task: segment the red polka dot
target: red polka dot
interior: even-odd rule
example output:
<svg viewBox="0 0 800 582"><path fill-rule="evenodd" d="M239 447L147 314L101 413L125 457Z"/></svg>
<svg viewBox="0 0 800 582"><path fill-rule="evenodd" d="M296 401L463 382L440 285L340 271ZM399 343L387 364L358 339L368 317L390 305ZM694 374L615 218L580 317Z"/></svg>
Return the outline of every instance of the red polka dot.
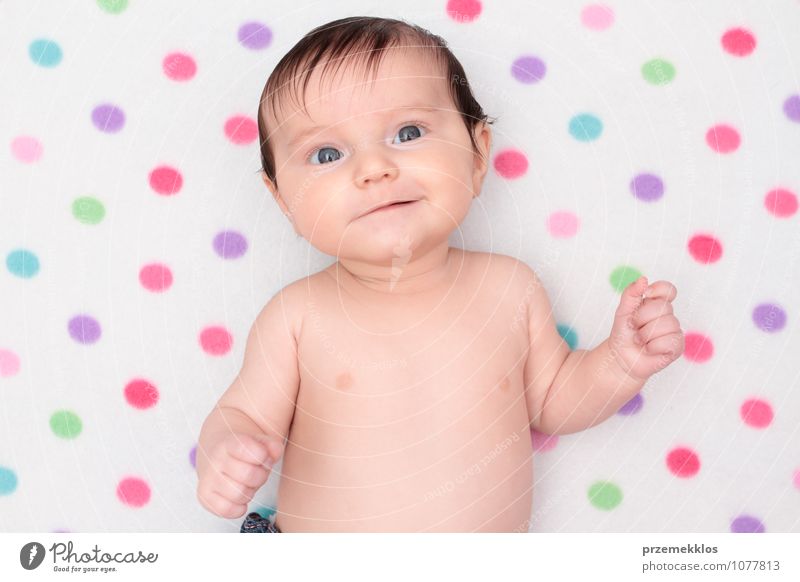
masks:
<svg viewBox="0 0 800 582"><path fill-rule="evenodd" d="M691 256L698 262L707 264L716 262L722 256L722 247L720 242L713 236L704 234L699 234L694 236L689 240L688 247Z"/></svg>
<svg viewBox="0 0 800 582"><path fill-rule="evenodd" d="M742 28L733 28L725 32L721 39L722 45L725 51L732 55L741 57L746 56L753 52L756 45L756 38L749 30Z"/></svg>
<svg viewBox="0 0 800 582"><path fill-rule="evenodd" d="M748 425L755 428L765 428L770 424L773 418L773 413L772 408L768 402L760 399L749 399L743 403L740 409L740 414L744 422Z"/></svg>
<svg viewBox="0 0 800 582"><path fill-rule="evenodd" d="M200 335L200 343L203 350L210 355L223 355L229 352L233 342L232 336L225 328L218 326L213 326L204 329Z"/></svg>
<svg viewBox="0 0 800 582"><path fill-rule="evenodd" d="M558 439L558 435L550 435L539 432L535 430L531 430L531 438L533 450L537 452L545 452L553 449L557 445Z"/></svg>
<svg viewBox="0 0 800 582"><path fill-rule="evenodd" d="M685 333L684 340L685 347L683 356L687 359L694 362L701 363L708 361L713 355L714 350L712 340L703 334L694 332Z"/></svg>
<svg viewBox="0 0 800 582"><path fill-rule="evenodd" d="M501 151L494 159L494 166L497 173L502 177L510 179L517 178L525 174L528 167L528 161L526 156L520 151L512 149Z"/></svg>
<svg viewBox="0 0 800 582"><path fill-rule="evenodd" d="M248 144L256 140L258 136L258 130L256 122L247 116L234 116L226 121L224 129L226 135L231 142L238 145Z"/></svg>
<svg viewBox="0 0 800 582"><path fill-rule="evenodd" d="M139 279L143 287L152 292L162 292L166 290L172 285L173 277L170 269L162 264L154 263L146 265L140 270Z"/></svg>
<svg viewBox="0 0 800 582"><path fill-rule="evenodd" d="M735 151L739 147L741 140L739 133L735 128L725 124L719 124L709 129L706 134L706 141L709 147L720 153L729 153Z"/></svg>
<svg viewBox="0 0 800 582"><path fill-rule="evenodd" d="M673 449L667 456L666 462L670 472L679 477L692 477L700 470L700 463L699 458L695 452L688 448L682 447Z"/></svg>
<svg viewBox="0 0 800 582"><path fill-rule="evenodd" d="M157 388L147 381L142 379L135 379L127 384L124 391L125 397L128 403L132 406L138 409L146 409L152 407L158 402L159 394Z"/></svg>
<svg viewBox="0 0 800 582"><path fill-rule="evenodd" d="M149 182L152 189L159 194L164 195L171 195L176 193L181 190L183 179L179 171L172 167L166 166L160 166L151 171L149 175Z"/></svg>
<svg viewBox="0 0 800 582"><path fill-rule="evenodd" d="M481 2L477 0L448 0L446 9L450 18L457 22L469 22L475 19L481 13L482 7Z"/></svg>
<svg viewBox="0 0 800 582"><path fill-rule="evenodd" d="M768 211L774 215L781 218L789 217L795 214L798 208L798 202L797 197L793 192L781 188L777 188L767 193L764 200L764 204Z"/></svg>
<svg viewBox="0 0 800 582"><path fill-rule="evenodd" d="M145 505L149 502L151 494L150 488L144 480L133 477L129 477L122 480L118 485L116 492L118 498L122 503L132 507L141 507Z"/></svg>
<svg viewBox="0 0 800 582"><path fill-rule="evenodd" d="M167 54L162 63L162 67L165 74L168 78L177 81L184 81L192 79L196 72L196 64L193 58L187 54L179 52Z"/></svg>

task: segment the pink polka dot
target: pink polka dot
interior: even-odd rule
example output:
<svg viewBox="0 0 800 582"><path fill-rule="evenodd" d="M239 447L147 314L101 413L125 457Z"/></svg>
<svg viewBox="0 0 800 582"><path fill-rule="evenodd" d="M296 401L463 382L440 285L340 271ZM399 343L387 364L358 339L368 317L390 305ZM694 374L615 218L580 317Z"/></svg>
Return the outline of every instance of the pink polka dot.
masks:
<svg viewBox="0 0 800 582"><path fill-rule="evenodd" d="M173 281L173 277L170 269L162 264L154 263L146 265L140 270L139 279L143 287L152 292L163 292L171 287Z"/></svg>
<svg viewBox="0 0 800 582"><path fill-rule="evenodd" d="M480 13L482 9L481 1L476 0L448 0L446 8L448 14L451 19L457 22L469 22L475 19Z"/></svg>
<svg viewBox="0 0 800 582"><path fill-rule="evenodd" d="M12 351L4 349L0 349L0 377L10 377L15 375L18 373L20 366L20 361L17 355Z"/></svg>
<svg viewBox="0 0 800 582"><path fill-rule="evenodd" d="M560 238L568 238L574 236L578 229L579 223L579 219L574 213L566 211L559 211L551 214L548 219L547 226L550 233L553 237Z"/></svg>
<svg viewBox="0 0 800 582"><path fill-rule="evenodd" d="M684 334L684 352L683 356L687 359L694 362L701 363L708 361L713 355L714 350L712 340L703 334L695 332L689 332Z"/></svg>
<svg viewBox="0 0 800 582"><path fill-rule="evenodd" d="M228 119L225 124L224 131L229 140L235 144L239 145L248 144L256 140L258 136L258 130L256 122L252 119L246 116L235 116Z"/></svg>
<svg viewBox="0 0 800 582"><path fill-rule="evenodd" d="M557 445L558 439L558 435L548 435L531 429L531 440L534 451L539 452L545 452L553 449Z"/></svg>
<svg viewBox="0 0 800 582"><path fill-rule="evenodd" d="M799 489L800 491L800 468L798 468L795 472L794 474L793 481L795 488Z"/></svg>
<svg viewBox="0 0 800 582"><path fill-rule="evenodd" d="M18 136L12 140L11 145L12 155L19 161L23 163L32 163L37 161L41 158L43 151L43 146L36 138L29 136Z"/></svg>
<svg viewBox="0 0 800 582"><path fill-rule="evenodd" d="M121 481L118 485L116 492L118 498L122 503L132 507L141 507L145 505L149 502L151 494L150 488L144 480L133 477L127 477Z"/></svg>
<svg viewBox="0 0 800 582"><path fill-rule="evenodd" d="M494 166L497 173L501 176L508 179L518 178L526 173L528 166L528 161L526 156L520 151L513 149L508 149L498 153L494 160Z"/></svg>
<svg viewBox="0 0 800 582"><path fill-rule="evenodd" d="M194 77L196 70L196 64L193 58L189 54L178 52L168 54L163 60L162 67L164 72L167 77L176 81L187 81Z"/></svg>
<svg viewBox="0 0 800 582"><path fill-rule="evenodd" d="M200 335L200 343L203 350L210 355L224 355L230 351L233 341L232 335L224 328L219 326L212 326L204 329Z"/></svg>
<svg viewBox="0 0 800 582"><path fill-rule="evenodd" d="M709 264L718 261L722 254L722 245L716 238L710 235L703 234L699 234L694 236L689 240L688 247L691 256L699 263Z"/></svg>
<svg viewBox="0 0 800 582"><path fill-rule="evenodd" d="M158 401L159 397L159 393L156 387L146 380L140 379L135 379L128 383L124 390L124 394L127 401L131 406L141 410L149 408L155 405Z"/></svg>
<svg viewBox="0 0 800 582"><path fill-rule="evenodd" d="M756 45L756 38L749 30L742 28L733 28L725 32L720 40L725 51L732 55L741 57L746 56L752 53Z"/></svg>
<svg viewBox="0 0 800 582"><path fill-rule="evenodd" d="M706 134L706 142L710 148L720 153L729 153L737 150L741 142L740 135L736 129L726 124L720 124L710 128Z"/></svg>
<svg viewBox="0 0 800 582"><path fill-rule="evenodd" d="M778 188L767 193L764 200L764 204L768 211L777 217L784 218L789 217L795 214L798 208L798 203L797 196L792 192L786 189Z"/></svg>
<svg viewBox="0 0 800 582"><path fill-rule="evenodd" d="M773 413L772 408L769 403L761 399L749 399L743 403L740 409L740 414L744 422L748 425L755 428L765 428L770 424L773 418Z"/></svg>
<svg viewBox="0 0 800 582"><path fill-rule="evenodd" d="M605 30L613 24L614 20L614 11L610 7L600 4L591 4L584 7L581 13L581 23L587 28L598 31Z"/></svg>
<svg viewBox="0 0 800 582"><path fill-rule="evenodd" d="M675 476L682 477L692 477L700 470L700 463L699 458L695 452L688 448L682 447L673 449L667 456L666 462L669 469Z"/></svg>
<svg viewBox="0 0 800 582"><path fill-rule="evenodd" d="M164 195L173 195L181 190L183 179L181 173L175 168L168 166L160 166L151 171L149 175L149 182L152 189L159 194Z"/></svg>

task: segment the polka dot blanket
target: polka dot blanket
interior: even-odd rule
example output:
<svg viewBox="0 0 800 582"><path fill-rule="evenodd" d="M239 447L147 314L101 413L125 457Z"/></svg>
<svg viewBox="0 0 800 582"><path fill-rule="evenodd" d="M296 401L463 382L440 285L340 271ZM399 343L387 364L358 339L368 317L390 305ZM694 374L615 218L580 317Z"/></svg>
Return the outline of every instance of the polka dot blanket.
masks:
<svg viewBox="0 0 800 582"><path fill-rule="evenodd" d="M17 531L238 531L240 520L220 520L196 502L195 448L202 421L239 370L248 329L264 304L284 285L325 267L333 261L296 236L260 179L256 113L261 89L276 62L305 33L324 22L358 14L406 19L443 37L464 65L475 95L495 122L490 171L481 193L451 244L515 256L535 269L548 290L560 332L572 349L590 349L607 338L621 290L640 275L672 281L679 290L673 306L685 333L685 353L607 421L588 430L559 437L533 433L535 489L530 532L800 532L800 216L797 211L800 188L800 1L539 2L462 0L318 3L305 0L235 3L124 0L48 3L0 2L1 84L0 273L0 529ZM248 508L267 516L275 510L280 464Z"/></svg>

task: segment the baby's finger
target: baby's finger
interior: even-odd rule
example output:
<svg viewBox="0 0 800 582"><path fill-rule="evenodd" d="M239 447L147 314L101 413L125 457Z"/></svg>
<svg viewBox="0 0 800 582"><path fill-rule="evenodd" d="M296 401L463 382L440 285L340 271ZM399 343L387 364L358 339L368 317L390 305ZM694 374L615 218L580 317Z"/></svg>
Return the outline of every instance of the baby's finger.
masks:
<svg viewBox="0 0 800 582"><path fill-rule="evenodd" d="M265 483L269 475L269 471L262 466L252 464L237 460L232 460L225 468L223 473L232 479L248 487L259 487Z"/></svg>
<svg viewBox="0 0 800 582"><path fill-rule="evenodd" d="M653 320L660 317L673 314L673 308L671 303L661 298L648 298L643 300L642 304L632 316L632 322L635 329L639 328Z"/></svg>
<svg viewBox="0 0 800 582"><path fill-rule="evenodd" d="M644 293L644 298L661 298L667 301L672 302L677 295L677 288L671 283L667 281L661 280L653 283L648 286Z"/></svg>
<svg viewBox="0 0 800 582"><path fill-rule="evenodd" d="M252 465L264 465L269 460L271 464L271 456L267 444L256 439L248 435L238 435L238 437L229 444L229 452L232 457L239 460Z"/></svg>
<svg viewBox="0 0 800 582"><path fill-rule="evenodd" d="M245 504L249 503L255 493L255 489L233 480L230 476L223 474L219 480L215 484L213 490L224 498L235 504Z"/></svg>
<svg viewBox="0 0 800 582"><path fill-rule="evenodd" d="M679 320L673 315L667 315L654 319L638 329L636 335L640 340L640 346L654 339L664 335L677 332L680 328Z"/></svg>
<svg viewBox="0 0 800 582"><path fill-rule="evenodd" d="M681 333L672 333L658 337L647 343L646 350L649 355L679 355L683 351L682 346L683 338Z"/></svg>
<svg viewBox="0 0 800 582"><path fill-rule="evenodd" d="M230 519L240 517L247 511L247 504L236 504L225 498L215 491L198 491L198 499L203 507L209 511L221 517Z"/></svg>

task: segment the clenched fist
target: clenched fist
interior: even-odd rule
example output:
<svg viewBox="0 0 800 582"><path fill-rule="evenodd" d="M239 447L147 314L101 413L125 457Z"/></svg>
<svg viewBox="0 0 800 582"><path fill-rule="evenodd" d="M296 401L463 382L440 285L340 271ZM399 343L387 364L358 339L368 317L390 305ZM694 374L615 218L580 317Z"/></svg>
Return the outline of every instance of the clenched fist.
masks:
<svg viewBox="0 0 800 582"><path fill-rule="evenodd" d="M197 469L199 480L197 494L199 502L209 511L223 518L239 518L246 513L248 504L256 492L267 480L273 466L280 458L283 453L283 445L273 438L266 435L256 436L245 434L231 434L215 443L207 450L198 450L197 461Z"/></svg>

